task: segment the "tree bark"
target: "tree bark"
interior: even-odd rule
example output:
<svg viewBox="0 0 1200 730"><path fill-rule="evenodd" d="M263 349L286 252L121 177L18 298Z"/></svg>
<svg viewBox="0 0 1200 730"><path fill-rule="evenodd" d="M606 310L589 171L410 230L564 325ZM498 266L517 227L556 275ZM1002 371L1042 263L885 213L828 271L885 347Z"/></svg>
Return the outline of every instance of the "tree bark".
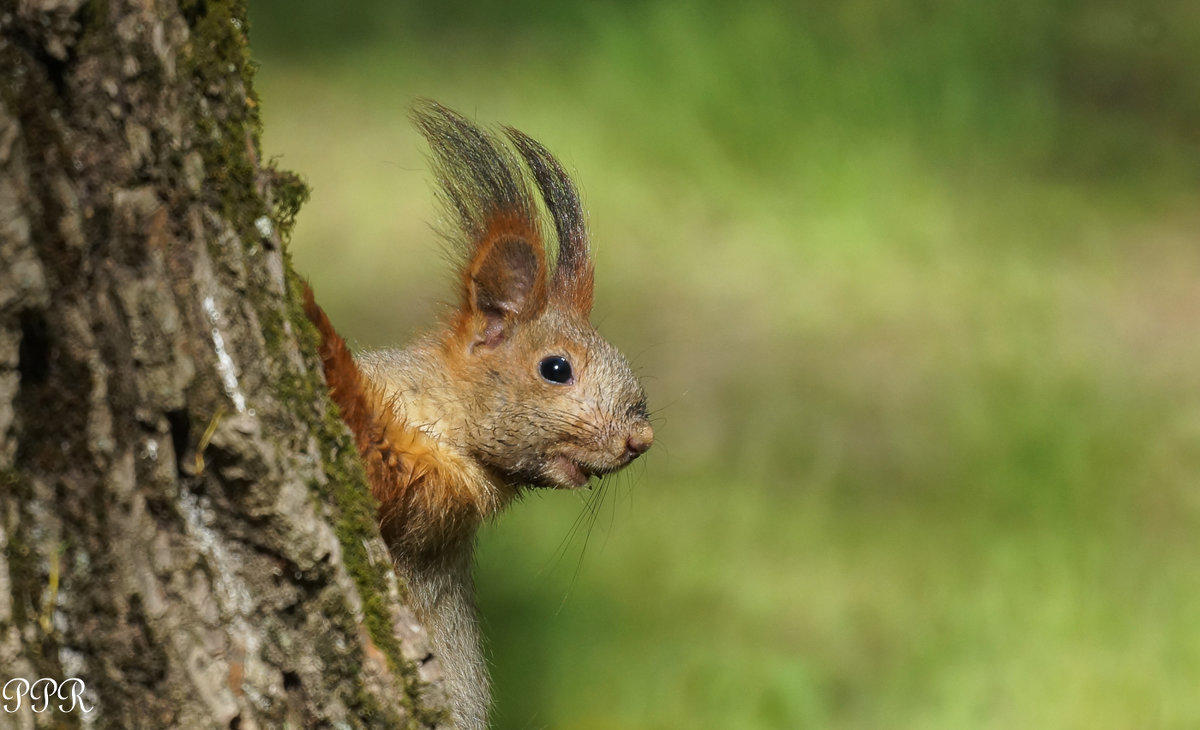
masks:
<svg viewBox="0 0 1200 730"><path fill-rule="evenodd" d="M306 192L301 182L261 161L244 10L240 0L0 0L0 681L79 678L86 688L79 706L55 700L42 712L28 695L14 703L18 682L0 702L0 727L433 727L445 722L437 667L396 583L352 442L326 395L311 329L301 313L282 241Z"/></svg>

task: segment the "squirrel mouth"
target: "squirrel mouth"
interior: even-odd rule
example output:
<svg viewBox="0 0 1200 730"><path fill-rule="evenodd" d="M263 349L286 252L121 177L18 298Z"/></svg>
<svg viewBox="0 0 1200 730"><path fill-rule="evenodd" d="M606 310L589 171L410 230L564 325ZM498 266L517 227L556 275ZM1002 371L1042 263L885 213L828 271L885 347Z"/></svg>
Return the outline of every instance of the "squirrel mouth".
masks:
<svg viewBox="0 0 1200 730"><path fill-rule="evenodd" d="M563 477L562 482L559 486L571 488L577 488L585 486L594 473L585 466L565 456L558 456L554 461L557 471Z"/></svg>

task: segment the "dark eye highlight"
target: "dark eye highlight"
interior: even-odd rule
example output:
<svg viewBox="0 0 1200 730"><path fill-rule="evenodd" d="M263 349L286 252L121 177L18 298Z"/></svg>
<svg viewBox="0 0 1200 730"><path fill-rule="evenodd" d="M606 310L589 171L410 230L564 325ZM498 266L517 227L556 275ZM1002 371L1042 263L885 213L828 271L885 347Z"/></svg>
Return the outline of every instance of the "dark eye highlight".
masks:
<svg viewBox="0 0 1200 730"><path fill-rule="evenodd" d="M563 357L559 356L550 356L543 359L539 365L539 372L542 378L551 383L558 384L569 384L572 380L572 371L570 363Z"/></svg>

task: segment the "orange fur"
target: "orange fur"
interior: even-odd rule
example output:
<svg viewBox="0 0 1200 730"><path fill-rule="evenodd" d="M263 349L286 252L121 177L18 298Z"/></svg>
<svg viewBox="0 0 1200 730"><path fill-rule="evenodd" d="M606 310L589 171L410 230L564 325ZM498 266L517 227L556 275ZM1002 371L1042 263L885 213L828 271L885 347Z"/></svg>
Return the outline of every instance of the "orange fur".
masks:
<svg viewBox="0 0 1200 730"><path fill-rule="evenodd" d="M426 556L430 559L458 534L467 539L486 515L496 508L475 492L453 468L453 462L430 436L405 422L378 389L363 376L345 342L315 300L311 287L304 283L304 311L321 336L319 352L330 394L352 434L365 468L370 489L377 502L381 532L390 546L414 557Z"/></svg>
<svg viewBox="0 0 1200 730"><path fill-rule="evenodd" d="M554 289L555 304L564 309L569 309L579 313L582 317L587 317L590 313L593 305L594 293L594 278L592 265L590 261L586 264L585 271L569 282L561 284Z"/></svg>

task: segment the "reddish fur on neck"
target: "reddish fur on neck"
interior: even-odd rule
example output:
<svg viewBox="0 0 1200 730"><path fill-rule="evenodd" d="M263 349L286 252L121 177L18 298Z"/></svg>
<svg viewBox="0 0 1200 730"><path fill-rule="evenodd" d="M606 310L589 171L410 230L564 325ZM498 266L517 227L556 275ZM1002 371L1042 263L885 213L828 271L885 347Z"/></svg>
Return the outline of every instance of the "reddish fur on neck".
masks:
<svg viewBox="0 0 1200 730"><path fill-rule="evenodd" d="M330 394L355 439L357 448L364 464L370 489L377 502L381 532L391 548L418 559L424 556L433 559L446 543L458 539L468 539L485 516L495 512L492 498L481 494L457 474L432 437L411 425L398 413L388 398L362 374L343 339L315 300L311 287L305 282L303 292L305 313L321 335L319 352Z"/></svg>

